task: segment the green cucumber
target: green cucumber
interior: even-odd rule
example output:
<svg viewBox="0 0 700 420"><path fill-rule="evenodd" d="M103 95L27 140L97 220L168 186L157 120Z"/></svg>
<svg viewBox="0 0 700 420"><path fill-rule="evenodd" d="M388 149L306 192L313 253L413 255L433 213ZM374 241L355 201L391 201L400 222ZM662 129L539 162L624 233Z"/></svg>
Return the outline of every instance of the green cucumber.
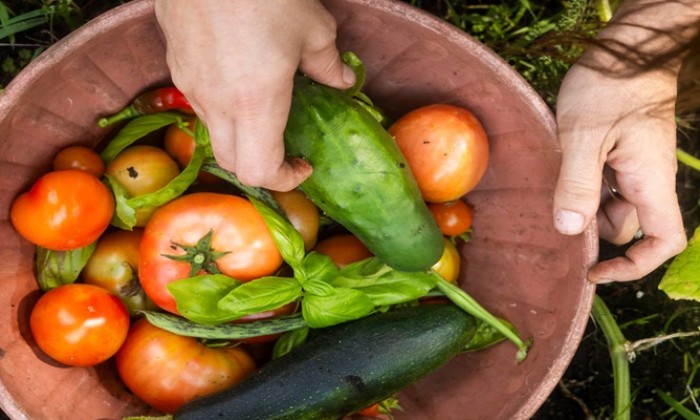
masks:
<svg viewBox="0 0 700 420"><path fill-rule="evenodd" d="M274 419L337 419L389 397L448 362L466 346L475 332L475 319L452 304L432 304L398 309L373 315L318 331L304 344L283 356L264 365L249 377L231 389L221 393L199 399L182 407L173 417L177 420L198 420L222 418L267 420Z"/></svg>
<svg viewBox="0 0 700 420"><path fill-rule="evenodd" d="M433 266L442 255L444 244L439 228L422 198L416 182L403 155L392 137L372 115L349 94L314 82L300 75L295 81L290 114L284 137L287 154L292 157L300 157L308 161L315 168L312 174L299 188L327 215L361 239L372 252L389 266L402 271L423 271Z"/></svg>

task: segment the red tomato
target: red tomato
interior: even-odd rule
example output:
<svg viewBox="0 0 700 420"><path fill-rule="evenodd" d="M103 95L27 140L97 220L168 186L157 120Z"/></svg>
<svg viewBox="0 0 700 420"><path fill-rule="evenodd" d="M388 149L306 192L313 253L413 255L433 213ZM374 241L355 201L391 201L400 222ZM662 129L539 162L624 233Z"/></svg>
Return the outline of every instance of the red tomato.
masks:
<svg viewBox="0 0 700 420"><path fill-rule="evenodd" d="M126 305L131 313L139 310L154 309L152 305L146 296L139 282L138 273L139 247L142 234L142 229L135 229L131 231L119 230L109 231L101 236L94 251L88 260L81 273L82 280L86 283L102 287L119 296Z"/></svg>
<svg viewBox="0 0 700 420"><path fill-rule="evenodd" d="M310 250L316 244L320 223L320 214L316 205L301 191L297 189L285 192L270 191L279 204L291 223L303 238L306 251Z"/></svg>
<svg viewBox="0 0 700 420"><path fill-rule="evenodd" d="M182 196L168 203L157 210L145 228L140 246L139 261L139 274L142 287L153 302L162 308L173 313L178 313L174 299L166 287L171 281L191 277L193 268L190 262L174 260L168 256L181 256L187 254L183 247L193 247L211 232L210 251L192 252L193 259L215 258L209 272L216 271L244 282L274 273L281 266L282 258L262 217L248 200L236 196L217 193L200 192Z"/></svg>
<svg viewBox="0 0 700 420"><path fill-rule="evenodd" d="M314 249L315 251L329 256L338 268L342 268L346 265L374 256L362 241L352 234L342 234L329 237L318 243Z"/></svg>
<svg viewBox="0 0 700 420"><path fill-rule="evenodd" d="M475 187L485 173L489 158L489 148L487 136L479 120L469 111L460 107L443 104L435 104L416 109L406 114L390 126L388 130L394 137L406 159L417 181L423 197L427 202L446 202L457 200Z"/></svg>
<svg viewBox="0 0 700 420"><path fill-rule="evenodd" d="M163 149L148 145L137 145L128 147L116 156L114 160L107 165L106 173L117 180L131 197L137 196L154 192L164 187L181 172L177 164ZM142 208L136 210L136 226L143 227L154 212L156 208Z"/></svg>
<svg viewBox="0 0 700 420"><path fill-rule="evenodd" d="M445 238L444 242L445 244L443 254L438 262L433 265L432 270L433 270L447 281L452 283L456 282L457 278L459 277L461 265L461 257L455 245L449 239Z"/></svg>
<svg viewBox="0 0 700 420"><path fill-rule="evenodd" d="M473 216L471 208L462 199L447 203L429 203L428 207L435 218L441 231L445 236L454 237L465 234L472 227Z"/></svg>
<svg viewBox="0 0 700 420"><path fill-rule="evenodd" d="M10 219L15 229L26 239L36 245L52 250L63 251L80 248L95 242L109 225L115 206L112 192L96 177L80 169L49 172L36 181L29 191L22 194L15 199L10 210Z"/></svg>
<svg viewBox="0 0 700 420"><path fill-rule="evenodd" d="M116 356L116 364L119 375L127 387L138 397L151 406L163 412L172 413L184 404L198 398L230 388L252 373L256 367L252 358L241 346L229 347L207 347L195 338L177 335L153 326L142 318L133 325L124 343Z"/></svg>
<svg viewBox="0 0 700 420"><path fill-rule="evenodd" d="M76 366L91 366L101 363L113 356L119 349L127 336L130 320L127 309L117 296L100 287L86 284L76 283L55 288L40 296L30 315L30 329L37 344L42 351L55 360L67 365Z"/></svg>
<svg viewBox="0 0 700 420"><path fill-rule="evenodd" d="M104 174L105 166L104 162L98 153L88 147L80 146L69 146L59 151L53 160L52 165L54 171L72 169L76 169L85 171L99 178Z"/></svg>

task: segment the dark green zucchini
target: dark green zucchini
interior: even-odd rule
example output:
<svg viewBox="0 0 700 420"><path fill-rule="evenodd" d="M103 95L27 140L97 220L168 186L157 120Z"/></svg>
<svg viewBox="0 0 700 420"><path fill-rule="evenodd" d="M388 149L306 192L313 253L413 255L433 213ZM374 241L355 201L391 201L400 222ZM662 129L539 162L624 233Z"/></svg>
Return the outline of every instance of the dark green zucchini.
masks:
<svg viewBox="0 0 700 420"><path fill-rule="evenodd" d="M254 374L230 390L194 401L180 409L174 416L175 420L246 419L264 420L273 419L338 419L391 396L410 384L445 364L466 346L475 331L475 320L456 306L449 304L434 304L399 309L383 313L377 313L361 319L321 330L300 347L285 355L264 365Z"/></svg>
<svg viewBox="0 0 700 420"><path fill-rule="evenodd" d="M438 261L443 251L443 239L435 221L422 198L416 182L404 157L392 137L367 110L346 93L314 82L300 75L295 81L292 103L285 135L285 145L288 156L301 157L310 162L314 169L313 173L300 187L313 202L331 218L360 238L373 253L391 267L404 271L422 271L428 269Z"/></svg>

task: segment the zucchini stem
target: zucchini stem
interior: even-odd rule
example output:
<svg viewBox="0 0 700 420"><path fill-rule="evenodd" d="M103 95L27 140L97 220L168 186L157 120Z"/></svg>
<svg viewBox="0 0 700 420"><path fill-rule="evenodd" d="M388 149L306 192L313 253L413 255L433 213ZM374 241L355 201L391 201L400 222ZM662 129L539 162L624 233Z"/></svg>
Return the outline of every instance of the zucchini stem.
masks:
<svg viewBox="0 0 700 420"><path fill-rule="evenodd" d="M511 341L517 346L518 350L516 357L518 363L523 362L527 356L528 349L531 344L530 340L524 341L506 324L489 312L474 299L463 290L454 284L447 281L437 274L432 274L438 279L437 286L453 303L471 315L484 322L486 322Z"/></svg>

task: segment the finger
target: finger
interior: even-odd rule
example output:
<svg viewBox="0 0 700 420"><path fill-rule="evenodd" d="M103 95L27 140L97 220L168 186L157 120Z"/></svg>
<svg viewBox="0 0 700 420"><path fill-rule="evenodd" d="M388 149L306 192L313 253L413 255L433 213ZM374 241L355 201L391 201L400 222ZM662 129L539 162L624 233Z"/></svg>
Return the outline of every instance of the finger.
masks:
<svg viewBox="0 0 700 420"><path fill-rule="evenodd" d="M657 162L647 162L641 166L642 170L628 174L622 173L618 178L623 195L636 207L637 215L644 237L627 250L625 256L602 262L595 266L589 273L589 279L596 283L615 281L628 281L642 278L684 249L687 242L675 188L675 162L670 151L667 156L659 155L649 157Z"/></svg>
<svg viewBox="0 0 700 420"><path fill-rule="evenodd" d="M685 235L681 238L678 238L678 244L684 244L674 246L668 240L652 237L646 237L632 245L625 255L608 260L603 261L594 266L589 272L589 280L594 283L599 284L607 283L615 281L631 281L638 280L646 276L659 267L670 258L679 253L685 246Z"/></svg>
<svg viewBox="0 0 700 420"><path fill-rule="evenodd" d="M260 87L260 91L266 93L241 101L246 106L237 106L234 124L235 152L235 172L240 181L246 185L262 187L278 191L287 191L293 189L306 179L312 172L311 165L302 160L286 161L283 136L290 108L293 81L290 79Z"/></svg>
<svg viewBox="0 0 700 420"><path fill-rule="evenodd" d="M597 221L600 238L616 245L621 245L630 242L638 232L640 227L635 207L623 198L613 198L611 197L603 202L597 214Z"/></svg>
<svg viewBox="0 0 700 420"><path fill-rule="evenodd" d="M328 42L321 48L317 50L305 52L302 56L300 64L300 70L309 77L319 83L339 89L345 89L354 85L356 80L355 72L349 66L342 62L339 52L334 42Z"/></svg>
<svg viewBox="0 0 700 420"><path fill-rule="evenodd" d="M600 151L592 146L590 141L574 138L574 133L559 132L562 145L562 161L553 199L554 219L554 226L561 233L569 235L579 234L588 226L595 216L600 202L600 196L603 162L600 156Z"/></svg>

